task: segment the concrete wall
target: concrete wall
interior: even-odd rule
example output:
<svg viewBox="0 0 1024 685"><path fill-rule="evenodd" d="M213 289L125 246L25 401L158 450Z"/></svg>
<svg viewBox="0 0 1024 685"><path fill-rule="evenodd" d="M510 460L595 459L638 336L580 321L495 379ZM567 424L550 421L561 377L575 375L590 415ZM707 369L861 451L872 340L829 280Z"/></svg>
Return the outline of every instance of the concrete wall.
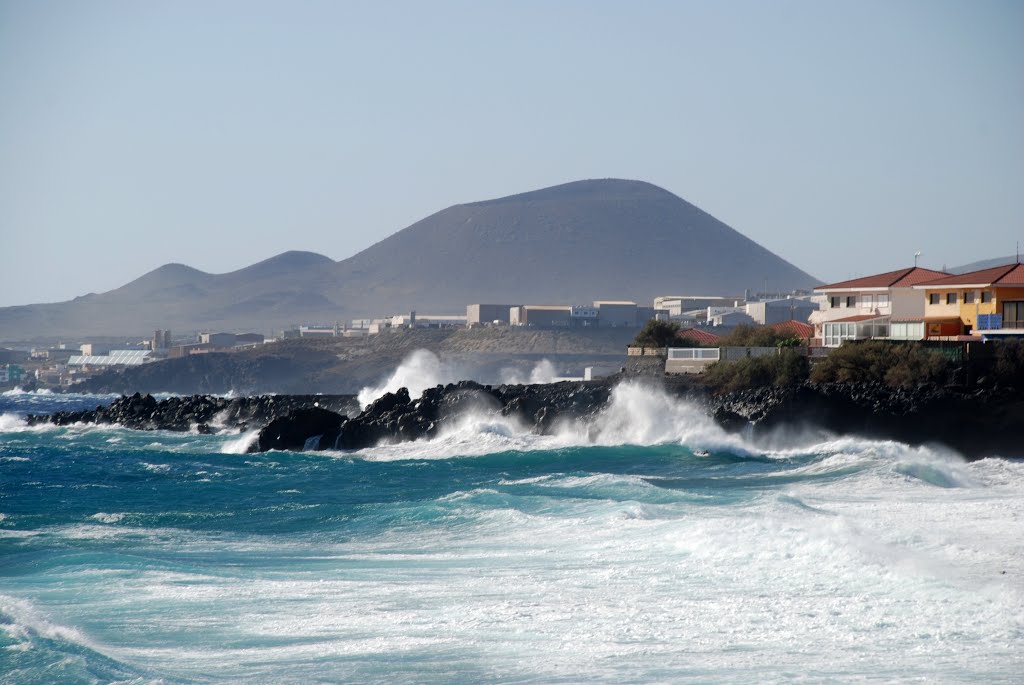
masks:
<svg viewBox="0 0 1024 685"><path fill-rule="evenodd" d="M200 343L210 345L217 347L231 347L235 345L236 339L236 335L229 333L202 333L200 336Z"/></svg>
<svg viewBox="0 0 1024 685"><path fill-rule="evenodd" d="M105 355L109 353L110 349L109 345L105 345L93 343L88 343L80 345L80 351L83 356L94 356Z"/></svg>
<svg viewBox="0 0 1024 685"><path fill-rule="evenodd" d="M650 356L632 355L627 357L625 364L626 373L630 375L659 376L664 376L666 360L664 356Z"/></svg>
<svg viewBox="0 0 1024 685"><path fill-rule="evenodd" d="M636 304L632 303L606 303L596 302L595 304L598 308L598 325L601 327L632 327L637 325L637 314L638 308Z"/></svg>
<svg viewBox="0 0 1024 685"><path fill-rule="evenodd" d="M909 288L895 288L890 290L891 308L891 313L894 318L911 318L924 316L926 298L923 291Z"/></svg>
<svg viewBox="0 0 1024 685"><path fill-rule="evenodd" d="M471 325L476 324L487 324L497 321L504 324L510 324L510 309L515 305L501 304L471 304L467 306L467 324Z"/></svg>
<svg viewBox="0 0 1024 685"><path fill-rule="evenodd" d="M571 308L567 306L525 305L518 308L514 307L510 309L510 322L525 325L540 327L569 327L571 316Z"/></svg>
<svg viewBox="0 0 1024 685"><path fill-rule="evenodd" d="M719 361L722 350L715 348L668 348L665 366L665 374L701 374L711 365Z"/></svg>

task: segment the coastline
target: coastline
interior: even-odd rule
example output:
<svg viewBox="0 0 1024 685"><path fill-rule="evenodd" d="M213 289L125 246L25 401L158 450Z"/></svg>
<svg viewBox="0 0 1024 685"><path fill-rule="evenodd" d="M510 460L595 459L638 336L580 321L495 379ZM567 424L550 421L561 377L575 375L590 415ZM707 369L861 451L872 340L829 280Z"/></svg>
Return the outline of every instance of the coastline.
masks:
<svg viewBox="0 0 1024 685"><path fill-rule="evenodd" d="M429 438L471 409L516 419L535 433L546 434L562 421L596 420L619 382L639 382L696 405L726 431L764 437L781 431L817 431L918 444L940 444L971 460L994 456L1024 458L1024 445L1006 426L1024 425L1024 392L1008 387L965 390L924 385L909 389L892 388L876 383L834 383L760 388L713 396L707 387L689 380L629 379L614 378L594 381L566 381L541 385L483 385L468 380L428 389L414 400L405 388L384 395L362 410L351 395L261 395L228 399L204 394L158 400L148 395L123 396L97 409L26 417L29 424L114 423L141 430L261 431L249 451L330 449L355 450L379 444Z"/></svg>

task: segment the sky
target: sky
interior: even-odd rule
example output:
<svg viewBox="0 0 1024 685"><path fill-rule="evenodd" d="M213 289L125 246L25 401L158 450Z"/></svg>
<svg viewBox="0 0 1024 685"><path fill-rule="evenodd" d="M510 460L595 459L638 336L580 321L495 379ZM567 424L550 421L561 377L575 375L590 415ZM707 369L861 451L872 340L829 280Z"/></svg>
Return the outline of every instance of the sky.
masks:
<svg viewBox="0 0 1024 685"><path fill-rule="evenodd" d="M0 0L0 306L56 301L113 289L167 262L179 262L213 273L229 272L288 250L310 250L341 260L442 208L586 178L627 178L649 181L691 202L826 283L913 264L937 268L1012 254L1024 235L1024 3L1017 0L690 1L296 2L229 1L89 2Z"/></svg>

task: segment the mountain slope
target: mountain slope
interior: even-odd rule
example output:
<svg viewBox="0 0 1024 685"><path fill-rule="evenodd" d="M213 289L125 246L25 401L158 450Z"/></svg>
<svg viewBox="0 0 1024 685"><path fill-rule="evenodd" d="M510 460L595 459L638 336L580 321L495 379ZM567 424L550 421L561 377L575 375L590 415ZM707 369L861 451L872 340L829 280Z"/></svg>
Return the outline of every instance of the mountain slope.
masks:
<svg viewBox="0 0 1024 685"><path fill-rule="evenodd" d="M121 287L101 294L91 294L60 303L0 308L0 340L27 340L36 338L147 335L157 328L181 332L205 330L249 330L264 331L302 321L335 321L339 315L339 307L323 295L334 261L322 255L306 252L288 252L226 274L211 274L180 264L167 264L151 271Z"/></svg>
<svg viewBox="0 0 1024 685"><path fill-rule="evenodd" d="M786 290L815 287L818 281L695 206L649 183L609 179L577 182L493 200L455 206L432 215L338 264L333 300L348 303L362 314L412 309L457 312L471 302L586 303L596 299L631 299L644 304L663 294L742 294L745 288L761 290L766 280L770 289Z"/></svg>
<svg viewBox="0 0 1024 685"><path fill-rule="evenodd" d="M948 272L952 274L959 274L986 269L998 266L1012 264L1018 261L1018 256L1014 255L1009 256L987 259L948 269Z"/></svg>
<svg viewBox="0 0 1024 685"><path fill-rule="evenodd" d="M811 288L819 281L678 196L645 182L609 179L581 181L502 198L450 207L415 223L340 263L311 252L288 252L227 274L210 274L179 264L167 264L115 290L62 303L0 308L0 341L52 336L146 335L157 327L182 332L198 330L267 330L302 321L330 322L355 317L384 315L416 309L422 313L463 313L467 304L477 302L583 304L599 299L629 299L647 305L657 294L740 295L745 289L783 291Z"/></svg>

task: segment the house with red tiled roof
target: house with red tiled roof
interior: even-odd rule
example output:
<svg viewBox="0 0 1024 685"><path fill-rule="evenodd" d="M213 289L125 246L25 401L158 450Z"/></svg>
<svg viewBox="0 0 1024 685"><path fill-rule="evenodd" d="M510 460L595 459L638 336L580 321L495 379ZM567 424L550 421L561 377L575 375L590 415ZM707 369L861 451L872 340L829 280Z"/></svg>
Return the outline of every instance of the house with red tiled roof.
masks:
<svg viewBox="0 0 1024 685"><path fill-rule="evenodd" d="M987 337L1024 337L1024 264L1017 262L996 267L924 281L915 285L915 289L924 296L925 321L956 321L956 331L951 324L944 335L972 334Z"/></svg>
<svg viewBox="0 0 1024 685"><path fill-rule="evenodd" d="M704 346L717 344L721 340L719 336L706 330L692 327L681 330L677 333L677 337L685 339Z"/></svg>
<svg viewBox="0 0 1024 685"><path fill-rule="evenodd" d="M803 340L813 339L815 336L815 327L809 324L794 320L790 320L773 324L770 328L778 332L790 335L791 337Z"/></svg>
<svg viewBox="0 0 1024 685"><path fill-rule="evenodd" d="M907 328L900 328L901 334L893 337L890 326L893 320L924 318L924 299L914 285L950 275L946 273L915 266L898 270L821 286L813 291L821 298L822 306L820 310L811 314L809 321L815 328L815 337L821 338L825 347L837 347L847 340L878 338L921 339L923 335L917 338L907 337Z"/></svg>

